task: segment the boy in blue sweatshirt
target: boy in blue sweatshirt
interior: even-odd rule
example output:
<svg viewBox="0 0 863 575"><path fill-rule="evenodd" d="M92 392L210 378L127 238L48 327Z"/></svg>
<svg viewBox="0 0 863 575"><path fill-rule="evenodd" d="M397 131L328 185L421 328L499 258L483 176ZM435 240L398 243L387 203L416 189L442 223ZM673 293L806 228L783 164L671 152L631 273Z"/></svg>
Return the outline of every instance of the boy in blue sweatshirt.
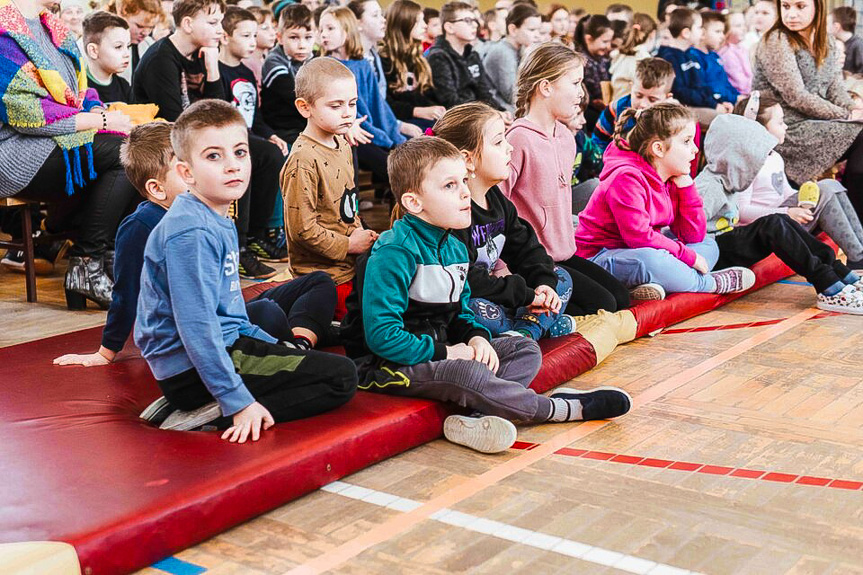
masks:
<svg viewBox="0 0 863 575"><path fill-rule="evenodd" d="M464 158L453 145L441 139L422 136L411 140L393 150L388 160L392 189L405 216L380 236L368 256L359 259L354 291L350 296L342 333L348 355L356 360L361 378L360 389L451 402L480 413L480 417L449 416L444 423L444 434L448 440L489 454L507 450L517 438L512 420L535 423L599 419L622 415L630 409L630 397L620 389L606 388L585 392L562 389L548 398L528 388L539 369L542 357L536 342L529 338L514 337L491 340L489 332L476 321L468 305L470 290L466 281L469 263L468 250L451 232L471 225L471 201Z"/></svg>
<svg viewBox="0 0 863 575"><path fill-rule="evenodd" d="M736 101L736 90L732 98L730 93L725 93L710 83L710 79L706 75L703 53L694 47L700 43L704 32L701 14L687 8L679 8L671 12L668 29L672 37L667 44L660 47L657 56L671 63L674 69L675 77L672 87L672 93L681 104L694 108L700 124L707 126L717 114L730 113Z"/></svg>
<svg viewBox="0 0 863 575"><path fill-rule="evenodd" d="M154 122L134 127L120 150L120 160L131 183L145 199L134 212L124 219L117 232L114 273L115 284L100 347L94 354L67 354L53 360L55 365L80 365L87 367L111 364L127 342L134 326L146 242L155 226L161 221L176 197L188 189L176 170L177 158L173 151L170 138L172 123ZM336 298L335 286L326 274L316 272L268 290L246 304L251 322L275 337L306 349L313 347L327 330L333 316Z"/></svg>
<svg viewBox="0 0 863 575"><path fill-rule="evenodd" d="M719 101L735 104L739 98L740 94L731 84L717 50L724 44L727 31L727 21L724 15L715 11L701 12L703 31L699 42L695 45L693 52L698 58L701 65L701 73L704 83L713 90L714 94L719 96Z"/></svg>
<svg viewBox="0 0 863 575"><path fill-rule="evenodd" d="M356 370L351 362L336 355L288 347L250 322L243 301L238 273L239 251L236 228L227 215L230 204L244 194L250 175L248 131L240 112L225 101L203 100L187 108L177 120L170 137L178 159L177 170L190 192L179 195L165 216L152 231L145 250L134 339L155 376L169 406L178 409L165 420L161 428L188 429L214 422L217 427L227 427L221 438L240 443L260 438L260 433L278 422L312 416L342 405L353 396L356 386Z"/></svg>

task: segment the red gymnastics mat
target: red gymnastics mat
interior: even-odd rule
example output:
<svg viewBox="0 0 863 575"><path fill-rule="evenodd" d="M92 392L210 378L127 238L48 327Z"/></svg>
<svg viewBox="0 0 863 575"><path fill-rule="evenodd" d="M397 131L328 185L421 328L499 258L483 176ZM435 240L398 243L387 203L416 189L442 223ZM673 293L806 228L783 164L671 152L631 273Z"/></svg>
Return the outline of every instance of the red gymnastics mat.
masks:
<svg viewBox="0 0 863 575"><path fill-rule="evenodd" d="M143 359L127 351L115 365L98 368L57 367L50 362L60 355L98 347L101 327L0 349L3 380L0 397L0 543L28 541L64 541L76 547L83 573L94 575L127 573L139 569L353 472L439 437L448 407L429 401L405 399L361 392L346 406L319 417L275 426L256 444L234 445L221 440L217 433L160 431L138 420L138 414L160 393ZM544 364L532 387L541 393L594 367L597 359L590 342L576 335L543 341ZM688 294L640 305L632 310L639 322L639 336L720 306L733 298ZM756 266L759 287L790 275L786 267L772 257Z"/></svg>

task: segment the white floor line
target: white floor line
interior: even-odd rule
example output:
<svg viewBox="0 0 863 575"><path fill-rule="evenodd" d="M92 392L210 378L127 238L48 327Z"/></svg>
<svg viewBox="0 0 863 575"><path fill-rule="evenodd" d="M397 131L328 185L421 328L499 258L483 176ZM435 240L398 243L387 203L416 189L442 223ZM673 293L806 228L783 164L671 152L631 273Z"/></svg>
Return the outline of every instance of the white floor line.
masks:
<svg viewBox="0 0 863 575"><path fill-rule="evenodd" d="M553 552L596 564L610 567L638 575L701 575L695 572L563 538L513 526L507 524L444 508L429 517L439 522L536 548ZM421 506L421 502L339 481L322 486L320 490L382 507L404 512L410 511Z"/></svg>

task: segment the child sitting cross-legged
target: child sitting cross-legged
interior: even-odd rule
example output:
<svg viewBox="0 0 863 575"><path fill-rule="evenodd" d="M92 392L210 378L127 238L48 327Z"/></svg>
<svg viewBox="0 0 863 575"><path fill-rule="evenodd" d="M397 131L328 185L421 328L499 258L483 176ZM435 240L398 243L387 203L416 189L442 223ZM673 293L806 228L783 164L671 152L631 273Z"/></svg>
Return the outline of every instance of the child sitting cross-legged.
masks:
<svg viewBox="0 0 863 575"><path fill-rule="evenodd" d="M164 217L176 197L188 189L176 169L177 160L170 141L171 123L156 122L135 127L121 147L120 158L128 178L145 199L119 226L116 240L115 281L113 293L99 351L89 354L68 354L53 360L57 365L82 365L86 367L110 364L123 348L132 331L135 319L146 243L153 229ZM326 274L318 272L270 289L246 304L246 308L251 321L278 339L306 349L314 346L324 334L331 320L336 300L335 286Z"/></svg>
<svg viewBox="0 0 863 575"><path fill-rule="evenodd" d="M548 398L527 388L540 368L541 355L537 342L527 337L513 337L491 340L489 332L475 320L468 304L471 295L467 280L469 260L466 246L452 234L471 225L471 195L467 185L468 171L461 153L455 146L441 139L420 136L394 149L388 162L393 192L399 202L395 209L406 214L382 235L368 256L361 256L357 277L342 331L348 354L356 360L362 378L361 389L402 396L426 398L454 403L483 414L477 417L452 415L444 423L444 436L451 441L490 454L508 449L517 437L511 420L534 423L572 421L616 417L628 412L632 401L624 391L612 387L589 391L559 390Z"/></svg>
<svg viewBox="0 0 863 575"><path fill-rule="evenodd" d="M303 65L296 77L296 106L308 125L296 140L281 175L291 268L296 276L320 270L329 274L338 287L338 298L335 319L341 320L345 312L344 302L352 288L356 255L366 251L378 237L375 231L364 229L358 213L358 196L355 184L351 149L345 137L356 119L357 107L357 82L349 69L335 59L320 56Z"/></svg>
<svg viewBox="0 0 863 575"><path fill-rule="evenodd" d="M179 195L151 233L145 248L134 338L165 396L149 407L141 417L154 421L174 409L160 427L185 430L208 424L227 429L221 437L236 443L259 439L261 432L278 422L313 416L346 403L356 391L356 369L349 360L332 354L286 346L249 321L241 293L239 274L239 248L236 228L227 215L231 203L241 197L247 187L251 169L247 126L237 109L224 101L205 100L192 105L178 117L170 137L178 160L176 168L190 192Z"/></svg>
<svg viewBox="0 0 863 575"><path fill-rule="evenodd" d="M567 335L576 331L573 317L561 313L572 293L572 280L568 272L555 265L529 224L519 217L515 206L501 192L497 186L509 173L509 158L513 147L505 140L505 124L501 114L483 103L474 102L453 107L434 125L434 134L458 147L464 155L470 176L468 184L471 194L471 227L454 232L468 248L470 263L468 281L471 292L470 306L478 322L488 329L493 336L519 334L535 339ZM494 273L498 264L505 261L511 274L501 277Z"/></svg>
<svg viewBox="0 0 863 575"><path fill-rule="evenodd" d="M131 102L131 85L120 74L126 70L130 63L130 35L128 23L121 17L105 11L95 11L85 17L83 23L83 42L87 65L87 77L89 86L96 90L102 103L124 102Z"/></svg>
<svg viewBox="0 0 863 575"><path fill-rule="evenodd" d="M618 119L614 142L606 150L600 184L579 216L579 225L575 234L579 254L600 265L633 290L632 296L637 299L664 299L666 292L692 292L725 293L744 291L754 285L755 275L744 267L735 267L711 273L719 255L715 240L706 236L705 218L700 197L688 172L697 150L694 142L696 126L692 112L677 104L663 102L640 112L630 108ZM626 134L625 127L634 117L636 126Z"/></svg>

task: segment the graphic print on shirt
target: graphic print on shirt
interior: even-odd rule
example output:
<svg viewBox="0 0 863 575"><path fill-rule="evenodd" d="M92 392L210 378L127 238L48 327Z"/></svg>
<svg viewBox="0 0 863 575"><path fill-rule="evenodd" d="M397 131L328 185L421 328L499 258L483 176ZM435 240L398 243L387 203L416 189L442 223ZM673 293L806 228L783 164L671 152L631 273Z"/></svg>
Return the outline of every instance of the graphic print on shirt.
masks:
<svg viewBox="0 0 863 575"><path fill-rule="evenodd" d="M472 64L467 67L467 68L472 78L475 79L479 77L480 75L480 68L478 64Z"/></svg>
<svg viewBox="0 0 863 575"><path fill-rule="evenodd" d="M342 220L346 223L354 223L357 215L359 202L358 197L358 191L356 187L349 189L346 187L340 201L340 215Z"/></svg>
<svg viewBox="0 0 863 575"><path fill-rule="evenodd" d="M234 104L242 115L247 126L247 128L251 128L254 121L255 109L257 101L257 92L254 84L243 78L237 78L231 82L231 91Z"/></svg>
<svg viewBox="0 0 863 575"><path fill-rule="evenodd" d="M783 191L785 188L785 176L784 172L776 172L771 175L771 184L774 190L780 197L784 197Z"/></svg>
<svg viewBox="0 0 863 575"><path fill-rule="evenodd" d="M471 229L472 243L477 252L477 258L475 265L486 267L491 272L495 267L499 259L506 240L504 233L505 229L505 221L501 219L494 222L475 226Z"/></svg>

